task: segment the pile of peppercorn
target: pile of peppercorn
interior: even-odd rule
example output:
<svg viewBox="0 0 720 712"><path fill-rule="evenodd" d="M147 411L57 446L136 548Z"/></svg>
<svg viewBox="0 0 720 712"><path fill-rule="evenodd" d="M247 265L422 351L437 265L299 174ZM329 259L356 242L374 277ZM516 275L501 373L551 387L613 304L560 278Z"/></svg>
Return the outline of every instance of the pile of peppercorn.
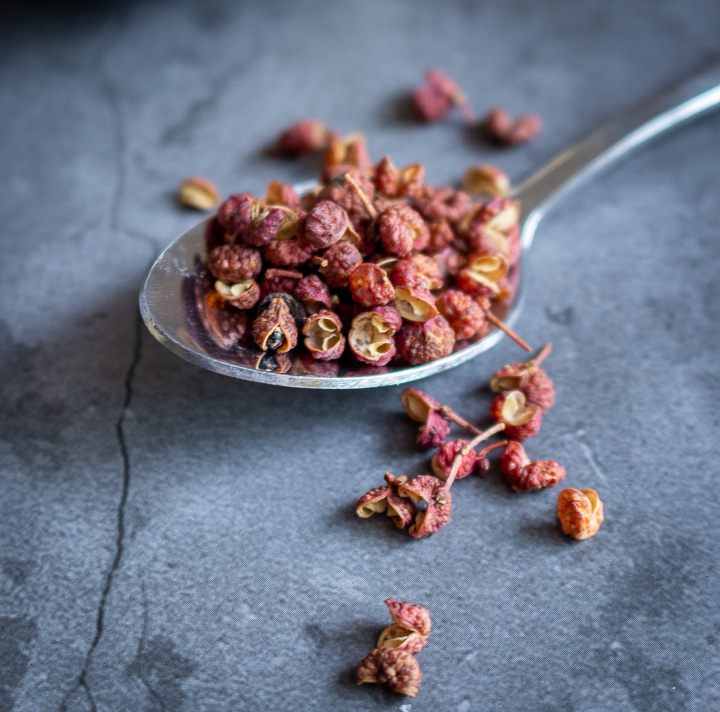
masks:
<svg viewBox="0 0 720 712"><path fill-rule="evenodd" d="M481 338L498 319L490 312L495 303L513 298L514 276L520 253L519 202L495 195L486 202L474 202L468 193L449 187L435 187L424 183L425 170L420 163L398 169L387 156L376 164L371 163L363 135L353 134L346 138L328 135L323 170L315 190L300 197L290 185L272 181L263 199L247 193L234 194L224 201L206 228L207 264L201 268L209 288L203 294L206 330L217 345L226 350L251 341L263 352L283 355L302 343L313 360L332 362L349 352L362 364L380 368L395 358L416 366L447 356L458 346Z"/></svg>

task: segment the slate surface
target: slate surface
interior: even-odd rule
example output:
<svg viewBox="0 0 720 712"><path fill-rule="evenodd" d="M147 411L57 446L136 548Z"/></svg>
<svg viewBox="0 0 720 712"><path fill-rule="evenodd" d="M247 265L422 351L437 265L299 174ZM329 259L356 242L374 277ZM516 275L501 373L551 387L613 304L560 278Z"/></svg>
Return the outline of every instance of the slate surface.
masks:
<svg viewBox="0 0 720 712"><path fill-rule="evenodd" d="M197 218L173 206L172 189L187 174L205 174L225 192L262 189L271 178L307 178L313 163L284 164L266 159L256 150L292 120L310 114L344 131L364 129L376 158L389 151L400 165L421 159L432 182L455 180L470 162L496 160L517 178L618 111L719 56L720 6L715 2L369 2L350 3L131 2L21 11L0 24L0 124L2 284L0 500L0 710L441 710L704 711L718 708L718 428L720 115L710 117L657 144L566 202L542 225L527 263L529 297L517 328L531 343L555 342L548 369L557 379L558 402L529 451L535 457L556 457L568 468L567 486L595 487L605 502L607 519L598 536L582 544L567 540L555 526L556 491L517 496L495 477L459 482L453 522L435 538L415 543L384 521L356 520L350 505L388 470L410 474L427 469L397 402L399 389L342 393L283 390L236 382L193 368L160 347L138 323L136 296L153 255ZM494 104L541 113L547 127L536 143L508 153L491 150L454 122L430 128L408 122L400 100L428 64L453 72L481 111ZM420 656L425 681L415 701L352 683L352 669L388 621L382 600L391 595L427 605L434 619L430 643ZM520 356L514 344L505 343L473 362L424 382L422 387L481 422L490 399L483 386L493 369Z"/></svg>

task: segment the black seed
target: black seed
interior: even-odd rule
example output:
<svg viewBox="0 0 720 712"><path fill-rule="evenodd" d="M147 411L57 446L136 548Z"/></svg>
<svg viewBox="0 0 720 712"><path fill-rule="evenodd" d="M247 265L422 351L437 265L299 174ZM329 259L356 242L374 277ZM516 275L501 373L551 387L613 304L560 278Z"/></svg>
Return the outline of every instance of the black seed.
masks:
<svg viewBox="0 0 720 712"><path fill-rule="evenodd" d="M279 370L280 366L278 362L277 358L274 352L270 351L265 353L259 361L257 365L257 369L265 371L275 371Z"/></svg>
<svg viewBox="0 0 720 712"><path fill-rule="evenodd" d="M266 342L267 348L274 350L282 346L285 341L284 334L280 330L276 330L271 333Z"/></svg>

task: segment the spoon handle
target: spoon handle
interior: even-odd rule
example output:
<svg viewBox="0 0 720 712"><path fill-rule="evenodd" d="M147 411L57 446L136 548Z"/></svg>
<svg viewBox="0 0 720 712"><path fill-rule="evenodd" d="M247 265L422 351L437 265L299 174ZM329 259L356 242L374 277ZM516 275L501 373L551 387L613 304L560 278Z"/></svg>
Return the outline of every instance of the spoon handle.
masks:
<svg viewBox="0 0 720 712"><path fill-rule="evenodd" d="M583 140L554 157L544 166L525 180L513 190L512 196L521 200L526 220L536 225L548 209L568 192L585 182L636 148L666 131L714 109L720 105L720 64L710 68L688 80L647 100L614 118ZM524 246L529 247L535 229L524 230Z"/></svg>

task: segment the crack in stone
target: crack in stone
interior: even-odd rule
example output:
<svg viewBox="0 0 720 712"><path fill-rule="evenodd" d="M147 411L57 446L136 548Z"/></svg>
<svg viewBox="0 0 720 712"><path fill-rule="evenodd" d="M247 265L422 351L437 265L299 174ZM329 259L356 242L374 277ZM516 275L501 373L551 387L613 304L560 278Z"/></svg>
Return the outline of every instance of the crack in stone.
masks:
<svg viewBox="0 0 720 712"><path fill-rule="evenodd" d="M141 585L143 605L143 622L136 653L136 659L137 663L136 676L147 690L153 699L157 700L162 710L166 710L166 706L163 699L146 678L144 669L145 665L145 645L149 624L149 620L147 596L144 581Z"/></svg>
<svg viewBox="0 0 720 712"><path fill-rule="evenodd" d="M132 400L134 376L142 356L142 319L138 313L135 324L135 336L133 356L124 381L125 395L120 414L115 425L115 429L122 460L123 474L120 500L117 509L117 519L115 545L115 553L110 567L106 575L105 583L101 594L96 617L95 634L85 656L82 669L77 679L78 686L83 689L88 699L92 712L97 712L97 706L91 692L87 678L89 667L104 630L105 609L115 575L121 562L124 550L126 508L131 480L131 467L124 426L127 413ZM61 703L60 712L67 712L68 697Z"/></svg>

